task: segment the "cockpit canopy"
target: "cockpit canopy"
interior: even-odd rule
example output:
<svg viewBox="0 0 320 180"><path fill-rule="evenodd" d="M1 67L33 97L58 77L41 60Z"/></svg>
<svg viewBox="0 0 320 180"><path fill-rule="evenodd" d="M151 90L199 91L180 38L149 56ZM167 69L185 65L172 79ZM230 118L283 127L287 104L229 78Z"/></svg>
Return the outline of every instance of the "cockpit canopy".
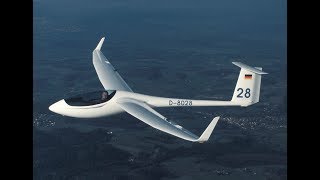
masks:
<svg viewBox="0 0 320 180"><path fill-rule="evenodd" d="M102 91L96 91L78 95L68 98L64 99L67 104L71 106L87 106L99 104L106 102L112 98L115 95L116 91L114 90L106 90Z"/></svg>

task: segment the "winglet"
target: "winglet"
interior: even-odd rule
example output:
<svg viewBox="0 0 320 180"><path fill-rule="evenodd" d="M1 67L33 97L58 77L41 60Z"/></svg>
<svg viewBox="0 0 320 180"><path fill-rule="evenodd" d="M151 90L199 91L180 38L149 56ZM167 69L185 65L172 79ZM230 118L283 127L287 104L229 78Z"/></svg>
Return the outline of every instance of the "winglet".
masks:
<svg viewBox="0 0 320 180"><path fill-rule="evenodd" d="M214 129L220 117L218 116L214 118L205 130L200 137L196 142L202 143L206 141L208 141L208 140Z"/></svg>
<svg viewBox="0 0 320 180"><path fill-rule="evenodd" d="M99 50L99 52L101 48L105 39L105 37L103 37L100 41L96 48L95 49L95 50Z"/></svg>

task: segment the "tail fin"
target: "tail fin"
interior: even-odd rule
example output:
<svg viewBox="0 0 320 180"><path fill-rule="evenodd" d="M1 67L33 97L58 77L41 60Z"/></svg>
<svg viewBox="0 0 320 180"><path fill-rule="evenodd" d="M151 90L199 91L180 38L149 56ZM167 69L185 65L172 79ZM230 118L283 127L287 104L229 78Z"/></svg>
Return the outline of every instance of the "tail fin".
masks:
<svg viewBox="0 0 320 180"><path fill-rule="evenodd" d="M261 79L261 75L264 74L269 74L265 72L263 72L261 67L251 67L242 63L238 62L231 62L235 65L241 68L237 83L234 92L233 96L231 101L234 102L238 103L242 106L248 106L253 104L259 102L260 91Z"/></svg>

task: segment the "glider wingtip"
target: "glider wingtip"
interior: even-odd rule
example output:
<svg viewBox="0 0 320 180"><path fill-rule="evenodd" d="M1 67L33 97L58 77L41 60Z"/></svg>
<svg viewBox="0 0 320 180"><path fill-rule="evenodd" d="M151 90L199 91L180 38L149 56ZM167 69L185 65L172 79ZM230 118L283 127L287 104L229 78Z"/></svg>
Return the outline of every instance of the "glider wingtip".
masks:
<svg viewBox="0 0 320 180"><path fill-rule="evenodd" d="M233 62L232 63L232 64L237 65L241 62L235 62L237 61Z"/></svg>
<svg viewBox="0 0 320 180"><path fill-rule="evenodd" d="M102 37L100 41L95 49L96 50L101 50L101 48L105 39L105 37Z"/></svg>
<svg viewBox="0 0 320 180"><path fill-rule="evenodd" d="M202 143L208 141L217 123L220 118L220 116L218 116L214 118L213 119L205 130L197 141L197 142Z"/></svg>

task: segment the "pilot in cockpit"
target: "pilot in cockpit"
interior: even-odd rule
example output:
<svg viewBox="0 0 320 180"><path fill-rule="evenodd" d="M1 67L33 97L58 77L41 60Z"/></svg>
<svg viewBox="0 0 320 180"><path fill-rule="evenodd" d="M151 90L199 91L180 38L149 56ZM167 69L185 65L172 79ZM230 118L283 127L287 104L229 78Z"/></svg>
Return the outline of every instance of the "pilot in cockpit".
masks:
<svg viewBox="0 0 320 180"><path fill-rule="evenodd" d="M108 92L104 91L103 93L102 91L102 95L101 99L102 101L107 99L108 97Z"/></svg>

